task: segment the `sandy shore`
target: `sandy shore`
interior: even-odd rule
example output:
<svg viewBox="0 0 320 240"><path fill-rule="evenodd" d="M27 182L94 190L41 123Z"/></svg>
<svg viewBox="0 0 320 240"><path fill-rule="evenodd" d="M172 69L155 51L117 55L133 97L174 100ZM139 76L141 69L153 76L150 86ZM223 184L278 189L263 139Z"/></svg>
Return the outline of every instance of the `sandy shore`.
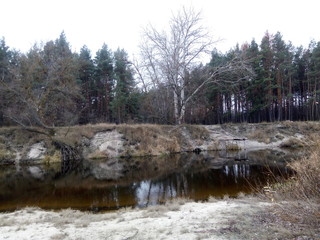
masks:
<svg viewBox="0 0 320 240"><path fill-rule="evenodd" d="M172 239L176 240L201 239L260 239L293 239L297 240L308 239L320 239L320 233L318 227L311 229L305 226L282 220L275 214L285 203L273 203L254 198L244 198L242 199L232 199L218 200L212 199L205 203L185 202L185 200L178 200L162 206L154 206L143 209L123 209L118 211L106 213L91 213L72 210L52 211L47 211L36 208L29 208L9 213L0 213L0 239L37 239L41 240L48 239L54 240L66 239L83 240L90 239L94 240L105 239L119 240L132 239Z"/></svg>
<svg viewBox="0 0 320 240"><path fill-rule="evenodd" d="M41 240L48 239L110 239L114 240L135 239L181 239L185 240L190 239L279 239L284 234L290 234L279 226L269 226L266 228L261 220L261 214L272 208L272 203L254 199L246 199L228 200L212 200L205 203L185 202L181 200L176 201L163 206L155 206L144 209L125 209L115 212L99 214L70 210L54 211L46 211L36 208L29 208L9 213L2 213L0 216L0 239L37 239Z"/></svg>

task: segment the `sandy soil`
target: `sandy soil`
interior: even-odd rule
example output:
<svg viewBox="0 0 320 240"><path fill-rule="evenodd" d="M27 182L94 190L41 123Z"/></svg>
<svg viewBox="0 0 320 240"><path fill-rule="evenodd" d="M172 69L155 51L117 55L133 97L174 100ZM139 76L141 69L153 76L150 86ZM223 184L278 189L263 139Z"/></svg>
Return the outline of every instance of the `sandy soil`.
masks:
<svg viewBox="0 0 320 240"><path fill-rule="evenodd" d="M48 239L110 239L114 240L135 239L181 239L185 240L190 239L317 239L312 237L304 236L304 233L293 231L284 224L280 224L274 220L271 213L275 206L275 204L252 198L253 199L244 198L246 199L229 200L214 200L204 203L186 202L177 200L169 204L162 206L155 206L144 209L125 209L110 213L96 214L71 210L53 211L46 211L35 208L28 208L10 213L2 213L0 216L0 239L37 239L41 240Z"/></svg>

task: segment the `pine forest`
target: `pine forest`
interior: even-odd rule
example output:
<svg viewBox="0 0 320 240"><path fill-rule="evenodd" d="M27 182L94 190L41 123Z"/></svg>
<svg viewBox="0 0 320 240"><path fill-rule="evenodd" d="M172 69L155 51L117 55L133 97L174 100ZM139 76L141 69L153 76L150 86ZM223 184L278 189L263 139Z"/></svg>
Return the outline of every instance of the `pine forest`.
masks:
<svg viewBox="0 0 320 240"><path fill-rule="evenodd" d="M144 61L132 60L124 49L112 50L105 44L94 54L84 45L79 52L73 52L64 32L55 40L49 41L41 45L37 44L25 53L14 50L13 46L7 46L4 36L0 42L0 126L16 125L48 127L107 122L108 123L201 124L220 124L230 122L250 122L248 123L283 121L320 121L320 42L311 41L308 47L294 46L289 42L284 41L280 32L273 34L266 32L260 41L254 40L234 46L225 53L219 52L211 43L206 46L211 54L211 60L206 63L188 60L191 49L183 50L181 64L190 61L181 68L179 57L171 54L165 56L147 41L151 39L153 43L162 41L161 36L153 29L147 33L146 46L141 48ZM178 65L179 71L170 71ZM175 47L176 42L169 41Z"/></svg>

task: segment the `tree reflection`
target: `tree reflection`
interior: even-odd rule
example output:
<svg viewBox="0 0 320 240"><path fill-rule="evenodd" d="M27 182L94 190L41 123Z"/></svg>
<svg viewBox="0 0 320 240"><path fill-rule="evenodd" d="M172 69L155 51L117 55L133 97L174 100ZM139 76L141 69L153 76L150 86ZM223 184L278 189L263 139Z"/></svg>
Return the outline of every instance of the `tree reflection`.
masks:
<svg viewBox="0 0 320 240"><path fill-rule="evenodd" d="M96 211L114 209L129 206L137 206L141 207L164 203L168 200L179 197L197 200L204 200L210 197L223 197L224 195L235 196L241 192L248 193L257 188L258 184L265 184L271 176L278 176L282 177L292 173L285 168L276 165L267 166L254 155L248 154L249 161L237 161L232 154L225 157L219 151L210 155L206 153L169 156L165 159L152 158L130 159L113 159L100 162L84 161L73 170L56 177L57 172L66 172L59 168L47 170L41 166L33 167L23 167L13 174L14 168L7 172L0 173L0 210L10 209L20 206L37 206L47 208L66 208L87 209ZM65 165L66 169L72 169Z"/></svg>
<svg viewBox="0 0 320 240"><path fill-rule="evenodd" d="M178 197L185 197L197 200L202 200L206 199L210 196L219 197L223 197L224 195L235 196L240 192L246 193L251 191L253 186L266 183L268 180L268 172L271 171L273 175L278 175L280 169L248 164L245 162L243 163L235 163L231 165L227 165L220 169L210 169L206 171L196 173L192 172L179 173L166 176L162 178L154 180L145 180L139 183L135 191L135 198L138 206L146 206L160 204L170 199ZM285 168L281 170L282 174L288 171Z"/></svg>

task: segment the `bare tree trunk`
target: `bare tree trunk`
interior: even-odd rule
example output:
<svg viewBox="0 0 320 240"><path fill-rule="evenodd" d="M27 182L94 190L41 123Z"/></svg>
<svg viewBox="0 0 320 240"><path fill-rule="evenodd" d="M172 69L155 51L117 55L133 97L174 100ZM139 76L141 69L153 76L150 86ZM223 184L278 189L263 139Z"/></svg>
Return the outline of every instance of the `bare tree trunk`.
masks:
<svg viewBox="0 0 320 240"><path fill-rule="evenodd" d="M174 89L173 93L174 97L174 115L176 123L177 124L179 124L179 110L178 95L177 93Z"/></svg>
<svg viewBox="0 0 320 240"><path fill-rule="evenodd" d="M281 91L282 81L280 70L277 70L276 78L277 80L277 107L278 113L277 120L280 121L282 120L282 95Z"/></svg>
<svg viewBox="0 0 320 240"><path fill-rule="evenodd" d="M180 94L180 108L181 106L179 117L178 124L180 124L184 123L185 119L186 106L185 97L185 90L183 87Z"/></svg>
<svg viewBox="0 0 320 240"><path fill-rule="evenodd" d="M111 118L109 113L110 113L109 109L110 103L110 91L109 82L109 78L108 76L105 80L105 105L106 103L105 108L105 117L106 121L111 121Z"/></svg>
<svg viewBox="0 0 320 240"><path fill-rule="evenodd" d="M183 124L185 121L185 114L186 108L184 104L181 108L180 112L179 121L178 119L178 124Z"/></svg>
<svg viewBox="0 0 320 240"><path fill-rule="evenodd" d="M289 79L289 84L288 88L289 92L288 93L289 97L288 102L288 118L289 120L293 120L292 111L293 98L292 93L292 79L290 74Z"/></svg>

